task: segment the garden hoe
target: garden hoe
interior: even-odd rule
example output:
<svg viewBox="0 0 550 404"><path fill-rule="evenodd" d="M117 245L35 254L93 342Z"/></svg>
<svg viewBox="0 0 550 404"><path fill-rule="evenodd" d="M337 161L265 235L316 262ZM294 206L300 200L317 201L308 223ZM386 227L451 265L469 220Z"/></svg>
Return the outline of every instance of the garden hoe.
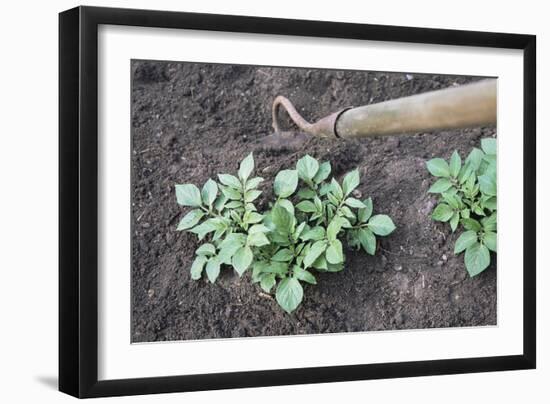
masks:
<svg viewBox="0 0 550 404"><path fill-rule="evenodd" d="M274 134L262 139L262 144L273 147L295 147L312 136L326 138L361 138L385 135L410 134L438 130L467 128L496 124L496 98L497 88L495 78L470 84L433 91L359 107L349 107L333 113L311 124L303 118L288 99L280 95L275 98L272 109ZM280 124L278 114L282 106L302 133L283 131Z"/></svg>

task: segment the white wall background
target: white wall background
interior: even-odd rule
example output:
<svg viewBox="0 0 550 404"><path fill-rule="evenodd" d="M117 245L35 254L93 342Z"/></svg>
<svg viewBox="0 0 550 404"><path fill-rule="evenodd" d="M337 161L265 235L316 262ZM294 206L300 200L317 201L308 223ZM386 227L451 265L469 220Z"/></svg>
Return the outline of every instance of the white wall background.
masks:
<svg viewBox="0 0 550 404"><path fill-rule="evenodd" d="M78 5L75 1L62 0L55 3L33 1L4 3L2 9L0 79L1 128L0 133L0 270L0 401L8 403L31 402L49 403L68 402L72 399L56 391L57 357L57 12ZM532 0L514 2L466 0L450 3L435 0L368 2L340 0L332 5L327 2L298 2L294 0L279 0L270 3L253 0L204 0L193 2L158 0L154 2L109 0L105 1L90 1L88 5L143 8L280 17L442 28L530 33L538 35L538 168L538 369L533 371L509 372L268 388L149 396L109 399L110 402L147 403L185 401L191 403L224 402L291 403L306 400L319 403L332 403L340 401L450 403L479 402L548 402L550 373L550 324L548 310L550 306L549 237L543 227L550 225L548 210L550 192L544 188L550 163L543 153L550 147L549 137L550 121L545 113L550 107L549 76L543 73L550 70L550 33L545 2Z"/></svg>

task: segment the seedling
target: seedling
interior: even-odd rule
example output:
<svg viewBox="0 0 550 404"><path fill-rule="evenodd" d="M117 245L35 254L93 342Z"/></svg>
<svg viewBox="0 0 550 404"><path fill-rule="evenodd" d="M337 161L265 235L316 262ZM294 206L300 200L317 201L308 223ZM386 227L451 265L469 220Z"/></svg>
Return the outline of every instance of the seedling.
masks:
<svg viewBox="0 0 550 404"><path fill-rule="evenodd" d="M490 251L497 252L497 194L496 171L496 139L488 138L481 140L481 149L474 148L463 163L460 156L455 150L448 162L441 158L435 158L427 162L427 170L438 179L427 192L439 194L439 203L435 208L432 214L432 218L437 221L448 222L454 233L461 224L464 230L457 239L455 243L454 254L465 252L464 257L465 266L470 276L475 276L484 271L490 264Z"/></svg>
<svg viewBox="0 0 550 404"><path fill-rule="evenodd" d="M328 181L331 171L330 162L320 163L308 154L299 160L295 169L282 170L275 177L273 187L276 197L267 212L259 213L253 203L262 193L256 189L263 179L259 177L250 178L254 168L253 157L251 153L241 163L237 177L229 174L218 174L219 183L209 179L200 191L194 184L176 185L177 200L180 205L194 207L180 222L177 229L193 232L203 243L196 251L197 256L191 267L192 279L200 279L204 271L211 282L215 282L222 266L232 267L241 277L250 267L252 282L258 283L267 294L275 290L276 301L289 314L302 302L304 293L302 283L316 284L315 272L338 272L344 269L345 258L342 240L347 240L351 247L362 248L372 256L376 250L376 236L386 236L396 228L388 215L372 215L373 206L370 198L361 201L352 197L352 192L359 184L359 172L355 170L345 175L342 184L333 178Z"/></svg>

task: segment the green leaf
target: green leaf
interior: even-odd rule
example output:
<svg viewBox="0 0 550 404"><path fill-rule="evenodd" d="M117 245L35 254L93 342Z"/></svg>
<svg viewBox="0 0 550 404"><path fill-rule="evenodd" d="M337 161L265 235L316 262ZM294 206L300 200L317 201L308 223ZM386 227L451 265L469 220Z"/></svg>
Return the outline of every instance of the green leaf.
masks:
<svg viewBox="0 0 550 404"><path fill-rule="evenodd" d="M341 218L337 217L334 217L327 227L326 234L328 240L331 241L336 239L338 234L341 230L342 224Z"/></svg>
<svg viewBox="0 0 550 404"><path fill-rule="evenodd" d="M268 239L264 233L260 232L254 232L256 233L249 234L247 238L247 244L250 246L254 246L259 247L264 246L270 244L270 243Z"/></svg>
<svg viewBox="0 0 550 404"><path fill-rule="evenodd" d="M375 234L380 236L384 236L388 235L393 232L396 228L391 218L386 215L381 214L372 216L368 222L368 226L371 231Z"/></svg>
<svg viewBox="0 0 550 404"><path fill-rule="evenodd" d="M441 194L446 203L451 206L451 208L455 210L459 209L461 205L461 201L458 196L453 193L449 192L446 192Z"/></svg>
<svg viewBox="0 0 550 404"><path fill-rule="evenodd" d="M239 178L240 178L242 182L244 182L248 179L254 168L254 163L253 154L251 153L246 157L244 158L240 165L239 171L238 172Z"/></svg>
<svg viewBox="0 0 550 404"><path fill-rule="evenodd" d="M327 266L327 272L333 272L331 273L343 271L342 270L344 269L343 263L337 264L332 264L328 263Z"/></svg>
<svg viewBox="0 0 550 404"><path fill-rule="evenodd" d="M331 241L326 251L326 255L325 256L328 263L333 264L338 264L343 262L344 260L341 240L336 239L336 240Z"/></svg>
<svg viewBox="0 0 550 404"><path fill-rule="evenodd" d="M246 190L251 190L256 188L260 183L264 181L264 179L260 177L254 177L246 182Z"/></svg>
<svg viewBox="0 0 550 404"><path fill-rule="evenodd" d="M358 221L362 223L366 223L369 218L371 217L373 209L373 205L372 200L369 196L369 198L364 200L363 202L366 207L366 208L358 210Z"/></svg>
<svg viewBox="0 0 550 404"><path fill-rule="evenodd" d="M253 211L246 211L243 218L245 223L247 224L251 224L258 223L262 221L264 216L263 215Z"/></svg>
<svg viewBox="0 0 550 404"><path fill-rule="evenodd" d="M191 277L193 280L197 280L201 278L201 275L205 264L208 260L208 258L204 256L197 256L193 262L191 268L190 273L191 271Z"/></svg>
<svg viewBox="0 0 550 404"><path fill-rule="evenodd" d="M319 168L319 164L317 160L309 155L306 155L299 160L298 159L297 165L297 169L299 177L305 181L312 180L316 174Z"/></svg>
<svg viewBox="0 0 550 404"><path fill-rule="evenodd" d="M212 206L213 203L216 198L218 190L218 187L216 182L211 179L208 179L206 183L204 185L201 192L201 195L203 203L208 206Z"/></svg>
<svg viewBox="0 0 550 404"><path fill-rule="evenodd" d="M453 209L448 205L444 203L440 203L434 210L432 214L432 218L435 220L445 222L450 220L454 213Z"/></svg>
<svg viewBox="0 0 550 404"><path fill-rule="evenodd" d="M484 168L480 168L479 173L482 174L486 174L496 178L497 166L497 160L496 155L485 155L482 164L482 166Z"/></svg>
<svg viewBox="0 0 550 404"><path fill-rule="evenodd" d="M328 199L334 206L338 206L340 202L338 198L331 193L328 193L327 195Z"/></svg>
<svg viewBox="0 0 550 404"><path fill-rule="evenodd" d="M293 238L294 240L298 240L298 239L306 227L307 223L305 222L301 222L296 228L293 234Z"/></svg>
<svg viewBox="0 0 550 404"><path fill-rule="evenodd" d="M313 200L314 203L318 212L322 212L323 210L323 204L319 197L315 196Z"/></svg>
<svg viewBox="0 0 550 404"><path fill-rule="evenodd" d="M316 196L316 192L313 190L309 188L301 188L298 192L297 194L300 199L312 199Z"/></svg>
<svg viewBox="0 0 550 404"><path fill-rule="evenodd" d="M481 219L481 223L485 231L496 231L497 225L497 215L495 211L493 214L492 214L488 217Z"/></svg>
<svg viewBox="0 0 550 404"><path fill-rule="evenodd" d="M197 226L189 230L189 232L191 232L195 234L197 234L199 240L202 240L205 236L207 234L216 230L217 230L217 228L215 224L212 220L213 219L208 219L208 220Z"/></svg>
<svg viewBox="0 0 550 404"><path fill-rule="evenodd" d="M303 241L307 241L312 240L317 241L323 239L325 236L325 232L324 228L320 226L316 226L306 231L302 234L301 238Z"/></svg>
<svg viewBox="0 0 550 404"><path fill-rule="evenodd" d="M494 252L497 252L497 235L495 232L490 231L490 232L485 232L483 240L488 249Z"/></svg>
<svg viewBox="0 0 550 404"><path fill-rule="evenodd" d="M455 212L451 218L449 223L452 230L452 232L454 232L458 226L458 225L460 218L460 214L459 212Z"/></svg>
<svg viewBox="0 0 550 404"><path fill-rule="evenodd" d="M480 185L480 189L484 194L492 196L496 196L497 194L497 189L496 178L490 175L484 174L486 175L479 176L478 179Z"/></svg>
<svg viewBox="0 0 550 404"><path fill-rule="evenodd" d="M218 174L218 177L221 183L227 186L235 189L240 190L242 189L242 185L239 179L236 177L232 175L228 174Z"/></svg>
<svg viewBox="0 0 550 404"><path fill-rule="evenodd" d="M468 272L471 277L475 276L484 271L490 264L490 254L488 249L486 246L477 242L472 245L466 249L466 252L464 258L465 265Z"/></svg>
<svg viewBox="0 0 550 404"><path fill-rule="evenodd" d="M497 198L493 196L487 199L483 202L483 206L487 209L493 211L497 209Z"/></svg>
<svg viewBox="0 0 550 404"><path fill-rule="evenodd" d="M240 201L242 198L242 193L239 191L231 187L222 187L222 192L228 199L232 200L236 200Z"/></svg>
<svg viewBox="0 0 550 404"><path fill-rule="evenodd" d="M296 170L281 170L276 176L274 182L274 190L275 194L281 198L285 198L293 194L297 187L298 181L298 174Z"/></svg>
<svg viewBox="0 0 550 404"><path fill-rule="evenodd" d="M225 194L221 193L217 198L214 203L214 208L219 212L224 209L228 200L227 196Z"/></svg>
<svg viewBox="0 0 550 404"><path fill-rule="evenodd" d="M478 238L478 237L476 232L472 230L468 230L461 234L458 238L455 243L454 254L458 254L465 250L472 245L477 242Z"/></svg>
<svg viewBox="0 0 550 404"><path fill-rule="evenodd" d="M296 209L300 210L300 211L308 213L312 213L317 212L317 208L314 203L308 200L303 200L305 201L302 201L296 205Z"/></svg>
<svg viewBox="0 0 550 404"><path fill-rule="evenodd" d="M481 139L481 147L484 152L489 155L496 155L497 153L497 140L493 138L483 138L485 139Z"/></svg>
<svg viewBox="0 0 550 404"><path fill-rule="evenodd" d="M216 230L223 230L227 229L230 224L230 220L228 218L222 217L216 217L209 219L204 223L209 223L213 225Z"/></svg>
<svg viewBox="0 0 550 404"><path fill-rule="evenodd" d="M283 207L279 206L275 206L272 212L271 216L273 223L278 231L289 233L292 229L293 217L288 210Z"/></svg>
<svg viewBox="0 0 550 404"><path fill-rule="evenodd" d="M460 156L456 150L455 150L452 155L450 160L449 167L450 173L452 177L456 178L458 175L461 168L461 160Z"/></svg>
<svg viewBox="0 0 550 404"><path fill-rule="evenodd" d="M218 257L214 257L210 258L206 265L206 273L208 278L211 283L214 283L218 276L219 276L220 270L220 261Z"/></svg>
<svg viewBox="0 0 550 404"><path fill-rule="evenodd" d="M308 271L298 266L294 266L293 269L293 273L294 275L297 279L314 285L317 284L316 280L313 274L312 274Z"/></svg>
<svg viewBox="0 0 550 404"><path fill-rule="evenodd" d="M271 258L272 261L281 262L287 262L292 260L294 256L293 257L293 253L290 250L285 248L278 251Z"/></svg>
<svg viewBox="0 0 550 404"><path fill-rule="evenodd" d="M193 184L185 184L181 185L175 185L176 196L178 204L183 206L200 207L202 204L201 195L199 189Z"/></svg>
<svg viewBox="0 0 550 404"><path fill-rule="evenodd" d="M246 191L244 197L246 203L252 202L259 197L262 193L262 191L258 190L248 190L250 191Z"/></svg>
<svg viewBox="0 0 550 404"><path fill-rule="evenodd" d="M327 243L326 240L319 240L312 244L311 247L305 257L303 263L305 268L307 268L312 265L321 254L325 251L327 247Z"/></svg>
<svg viewBox="0 0 550 404"><path fill-rule="evenodd" d="M427 161L427 168L430 173L434 176L439 177L450 177L450 169L448 163L444 159L440 158L435 158Z"/></svg>
<svg viewBox="0 0 550 404"><path fill-rule="evenodd" d="M348 195L359 185L360 181L359 171L356 169L346 174L343 180L342 189L344 193L346 196Z"/></svg>
<svg viewBox="0 0 550 404"><path fill-rule="evenodd" d="M233 245L237 245L241 246L245 244L246 240L246 235L241 233L231 233L226 236L224 240L220 243L219 248L224 248Z"/></svg>
<svg viewBox="0 0 550 404"><path fill-rule="evenodd" d="M195 251L196 256L197 255L213 256L216 252L216 249L214 245L210 243L206 243L202 245Z"/></svg>
<svg viewBox="0 0 550 404"><path fill-rule="evenodd" d="M205 214L202 210L198 209L194 209L186 214L181 220L178 225L176 230L180 231L188 229L196 225Z"/></svg>
<svg viewBox="0 0 550 404"><path fill-rule="evenodd" d="M352 228L351 222L345 217L339 217L340 219L342 228Z"/></svg>
<svg viewBox="0 0 550 404"><path fill-rule="evenodd" d="M237 273L241 276L251 264L253 259L253 255L252 251L250 247L245 245L237 250L235 254L233 255L232 260L232 264Z"/></svg>
<svg viewBox="0 0 550 404"><path fill-rule="evenodd" d="M450 180L446 178L439 178L428 190L429 193L442 193L448 190L452 187L452 184Z"/></svg>
<svg viewBox="0 0 550 404"><path fill-rule="evenodd" d="M326 271L328 268L328 263L327 263L325 258L324 255L320 255L313 263L311 266L316 269L320 271Z"/></svg>
<svg viewBox="0 0 550 404"><path fill-rule="evenodd" d="M280 199L276 202L276 206L282 207L283 208L287 210L291 216L294 216L294 207L291 201L287 199Z"/></svg>
<svg viewBox="0 0 550 404"><path fill-rule="evenodd" d="M349 197L345 200L345 204L353 208L363 209L367 207L366 206L364 203L357 199L350 197Z"/></svg>
<svg viewBox="0 0 550 404"><path fill-rule="evenodd" d="M288 263L284 262L278 262L270 261L268 265L264 270L267 273L272 273L280 275L285 275L288 271Z"/></svg>
<svg viewBox="0 0 550 404"><path fill-rule="evenodd" d="M356 220L356 216L351 209L347 206L342 206L340 209L340 211L344 216L346 218L354 221Z"/></svg>
<svg viewBox="0 0 550 404"><path fill-rule="evenodd" d="M481 227L480 223L476 220L471 218L465 218L461 220L463 225L467 230L471 230L476 232L480 231L482 227Z"/></svg>
<svg viewBox="0 0 550 404"><path fill-rule="evenodd" d="M233 201L226 203L225 207L228 209L234 209L243 207L243 202L237 200L233 200Z"/></svg>
<svg viewBox="0 0 550 404"><path fill-rule="evenodd" d="M366 228L360 228L357 233L357 235L361 245L366 252L371 255L374 255L376 250L376 237L370 229Z"/></svg>
<svg viewBox="0 0 550 404"><path fill-rule="evenodd" d="M289 314L296 309L301 302L303 298L303 289L300 283L297 279L293 278L284 278L279 284L276 291L276 299L279 305Z"/></svg>
<svg viewBox="0 0 550 404"><path fill-rule="evenodd" d="M316 184L320 184L320 183L328 178L331 172L331 167L330 162L326 161L320 165L318 170L316 174L313 179L313 180Z"/></svg>
<svg viewBox="0 0 550 404"><path fill-rule="evenodd" d="M261 224L255 224L248 229L248 233L250 234L259 233L257 232L265 233L269 232L269 230L265 225Z"/></svg>
<svg viewBox="0 0 550 404"><path fill-rule="evenodd" d="M265 272L265 268L267 267L268 263L265 261L254 261L253 263L252 276L251 274L252 282L255 283L260 282L261 276L263 276Z"/></svg>
<svg viewBox="0 0 550 404"><path fill-rule="evenodd" d="M336 179L332 178L330 185L330 190L333 196L336 197L337 201L342 200L344 195L343 193L343 189L342 188Z"/></svg>
<svg viewBox="0 0 550 404"><path fill-rule="evenodd" d="M233 210L228 213L230 213L230 217L235 223L240 224L242 223L242 219L240 214L239 211L235 210Z"/></svg>
<svg viewBox="0 0 550 404"><path fill-rule="evenodd" d="M276 275L267 273L261 276L260 282L260 286L266 293L270 293L271 290L276 283Z"/></svg>
<svg viewBox="0 0 550 404"><path fill-rule="evenodd" d="M220 239L226 231L228 229L219 229L215 231L213 236L212 237L212 241L215 241Z"/></svg>
<svg viewBox="0 0 550 404"><path fill-rule="evenodd" d="M460 184L464 184L470 177L472 174L475 175L475 171L471 164L467 162L461 169L458 176L458 180Z"/></svg>
<svg viewBox="0 0 550 404"><path fill-rule="evenodd" d="M474 172L478 170L484 155L483 151L477 148L474 148L470 153L466 159L465 164L469 164L471 168Z"/></svg>
<svg viewBox="0 0 550 404"><path fill-rule="evenodd" d="M239 247L244 245L246 241L246 237L244 234L238 233L229 233L225 238L220 244L218 249L222 249L230 247L237 246Z"/></svg>

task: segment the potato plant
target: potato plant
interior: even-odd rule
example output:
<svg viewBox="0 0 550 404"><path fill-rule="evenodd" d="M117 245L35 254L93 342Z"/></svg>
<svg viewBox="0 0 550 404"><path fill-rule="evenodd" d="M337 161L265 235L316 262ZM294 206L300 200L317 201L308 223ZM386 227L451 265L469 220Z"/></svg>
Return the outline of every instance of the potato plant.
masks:
<svg viewBox="0 0 550 404"><path fill-rule="evenodd" d="M387 236L396 228L388 215L372 215L373 207L371 198L361 201L350 195L359 184L359 173L356 169L345 175L341 185L334 177L329 181L331 167L329 162L320 163L308 154L298 161L295 169L282 170L276 176L273 183L273 190L276 198L266 212L258 212L253 202L261 195L257 187L264 180L259 177L251 177L254 167L253 155L249 154L241 163L237 176L226 174L218 174L219 183L209 178L200 191L194 184L176 185L176 195L179 205L193 207L179 222L177 229L193 232L203 244L196 250L196 257L191 267L192 279L200 279L204 271L210 282L215 282L222 266L231 267L241 276L250 268L252 282L257 283L267 293L275 291L276 302L289 314L302 302L304 293L302 283L316 284L315 272L337 272L344 269L345 258L342 240L357 249L363 248L367 253L373 255L376 251L376 236Z"/></svg>
<svg viewBox="0 0 550 404"><path fill-rule="evenodd" d="M192 279L200 279L204 270L210 282L214 283L220 272L221 265L232 266L238 274L242 275L251 264L253 259L253 247L258 247L269 243L266 237L267 228L261 224L264 218L257 210L253 202L260 196L261 192L255 188L264 180L260 177L250 177L254 168L253 156L249 155L241 162L237 177L229 174L218 174L219 183L211 179L206 182L201 190L193 184L176 185L175 189L178 204L194 208L185 215L178 224L177 230L186 230L197 235L198 239L202 241L208 235L208 240L201 245L196 251L197 256L192 265L191 270Z"/></svg>
<svg viewBox="0 0 550 404"><path fill-rule="evenodd" d="M448 162L440 158L435 158L427 162L427 169L434 176L438 178L428 191L439 195L439 203L435 208L432 214L432 218L437 221L448 222L454 233L461 224L463 230L455 243L454 254L465 252L464 257L465 266L470 276L475 276L484 271L490 264L490 251L497 252L497 193L496 170L496 139L487 138L481 140L481 149L475 147L467 157L463 164L460 155L455 150Z"/></svg>

